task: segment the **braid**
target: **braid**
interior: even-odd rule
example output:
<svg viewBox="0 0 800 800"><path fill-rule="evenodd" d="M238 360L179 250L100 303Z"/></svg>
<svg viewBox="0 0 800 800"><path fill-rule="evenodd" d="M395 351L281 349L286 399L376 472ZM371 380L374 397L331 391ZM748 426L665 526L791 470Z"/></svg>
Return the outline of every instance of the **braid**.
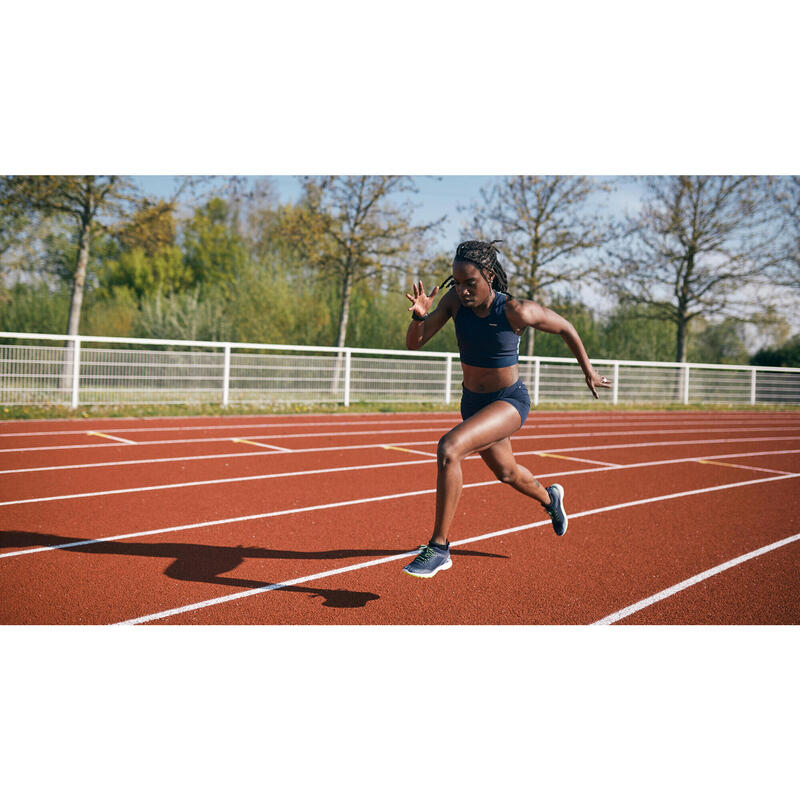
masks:
<svg viewBox="0 0 800 800"><path fill-rule="evenodd" d="M497 291L508 293L508 278L506 273L497 258L497 248L493 245L504 240L494 240L490 242L472 240L460 243L456 251L455 260L472 263L483 272L488 272L492 273L491 288ZM440 288L448 288L454 284L454 278L450 275L440 286Z"/></svg>

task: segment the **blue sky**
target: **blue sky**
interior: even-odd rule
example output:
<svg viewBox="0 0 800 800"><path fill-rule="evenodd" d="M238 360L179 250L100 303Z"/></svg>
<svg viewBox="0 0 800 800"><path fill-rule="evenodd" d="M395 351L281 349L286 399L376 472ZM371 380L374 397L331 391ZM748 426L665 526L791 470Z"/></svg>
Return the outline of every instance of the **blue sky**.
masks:
<svg viewBox="0 0 800 800"><path fill-rule="evenodd" d="M468 222L469 214L458 211L458 206L467 206L479 200L480 189L490 183L494 176L488 175L447 175L443 176L415 176L414 181L418 190L418 194L408 197L418 207L415 214L415 222L420 223L447 216L440 238L441 245L447 249L455 246L461 240L460 231L462 226ZM616 212L635 208L638 196L638 187L630 180L620 180L617 192L603 202L611 204ZM133 176L145 192L167 197L174 190L175 176ZM278 175L270 176L278 190L280 202L295 201L300 193L299 182L295 176Z"/></svg>

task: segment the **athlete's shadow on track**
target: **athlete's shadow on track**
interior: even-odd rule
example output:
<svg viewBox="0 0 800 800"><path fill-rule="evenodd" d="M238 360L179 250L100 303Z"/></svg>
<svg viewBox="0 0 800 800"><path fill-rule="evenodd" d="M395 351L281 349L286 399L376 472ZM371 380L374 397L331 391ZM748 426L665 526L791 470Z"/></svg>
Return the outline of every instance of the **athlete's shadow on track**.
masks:
<svg viewBox="0 0 800 800"><path fill-rule="evenodd" d="M167 543L120 541L100 541L76 547L63 547L86 540L43 533L10 530L0 532L0 550L34 547L60 547L68 552L73 551L96 554L173 558L172 562L163 573L174 580L209 583L240 588L263 588L274 584L252 580L223 576L239 567L248 558L310 560L325 560L398 555L409 551L403 550L386 550L344 549L321 551L302 551L276 550L258 547L222 546L187 543ZM318 589L299 586L283 586L275 591L302 593L324 598L323 606L342 608L364 607L369 601L380 599L378 594L337 589ZM458 548L458 556L494 558L508 558L503 555Z"/></svg>

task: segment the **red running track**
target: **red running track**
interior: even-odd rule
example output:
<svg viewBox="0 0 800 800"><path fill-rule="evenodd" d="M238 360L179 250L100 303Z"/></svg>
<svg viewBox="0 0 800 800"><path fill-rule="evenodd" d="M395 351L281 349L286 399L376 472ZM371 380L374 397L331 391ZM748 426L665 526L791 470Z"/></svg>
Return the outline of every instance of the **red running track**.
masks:
<svg viewBox="0 0 800 800"><path fill-rule="evenodd" d="M0 623L9 624L586 624L611 619L616 624L796 624L800 619L800 413L701 412L535 412L512 441L519 460L545 482L564 485L571 527L564 538L556 538L539 504L498 483L477 456L463 463L465 490L451 531L454 567L430 580L413 579L400 572L415 547L428 539L433 519L436 442L459 418L454 414L333 415L0 422Z"/></svg>

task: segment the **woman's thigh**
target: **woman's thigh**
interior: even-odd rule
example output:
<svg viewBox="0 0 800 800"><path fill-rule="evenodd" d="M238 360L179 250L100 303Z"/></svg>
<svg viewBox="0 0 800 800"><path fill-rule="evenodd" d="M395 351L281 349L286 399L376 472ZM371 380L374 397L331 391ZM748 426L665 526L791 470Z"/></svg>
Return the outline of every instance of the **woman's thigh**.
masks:
<svg viewBox="0 0 800 800"><path fill-rule="evenodd" d="M521 420L518 411L506 401L496 401L486 406L445 435L440 442L440 451L446 450L447 454L463 458L472 453L484 450L503 441L521 427Z"/></svg>

